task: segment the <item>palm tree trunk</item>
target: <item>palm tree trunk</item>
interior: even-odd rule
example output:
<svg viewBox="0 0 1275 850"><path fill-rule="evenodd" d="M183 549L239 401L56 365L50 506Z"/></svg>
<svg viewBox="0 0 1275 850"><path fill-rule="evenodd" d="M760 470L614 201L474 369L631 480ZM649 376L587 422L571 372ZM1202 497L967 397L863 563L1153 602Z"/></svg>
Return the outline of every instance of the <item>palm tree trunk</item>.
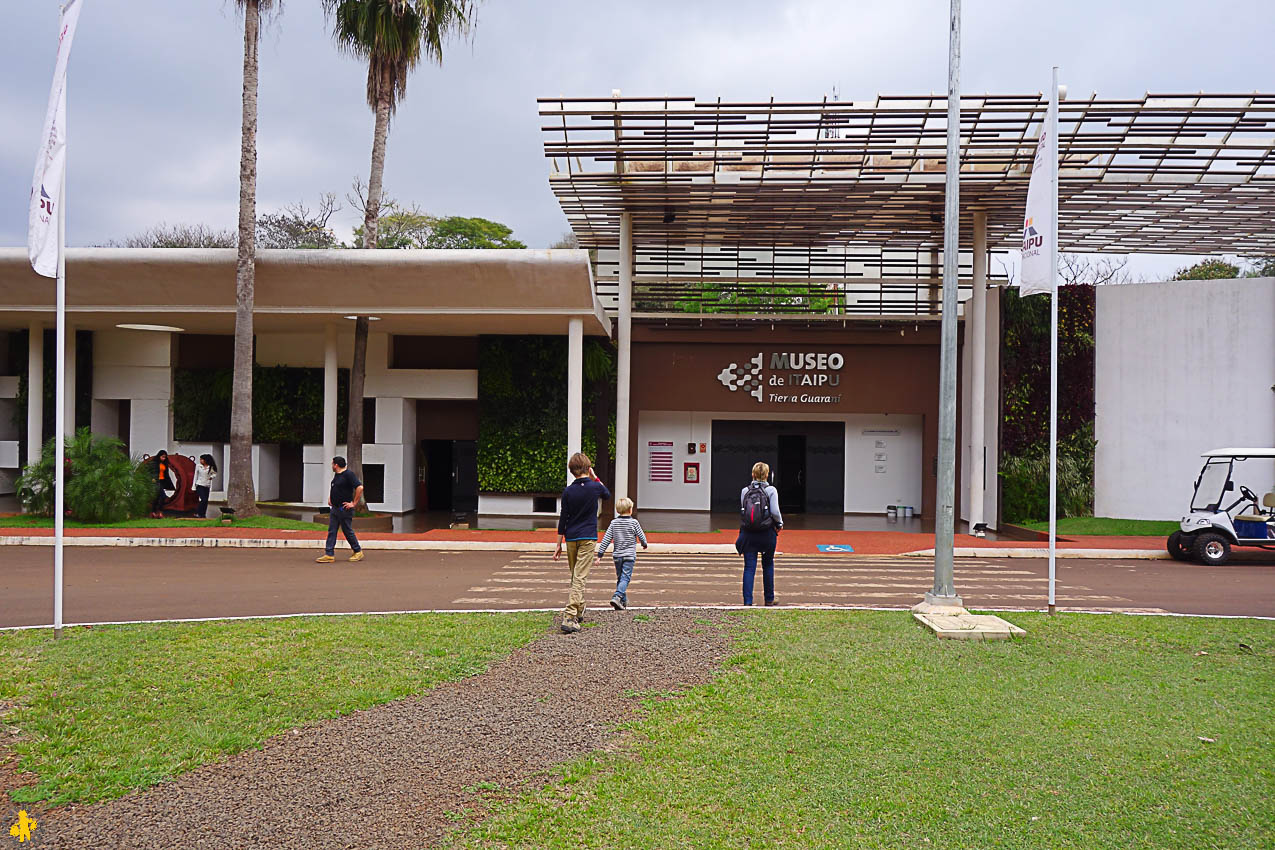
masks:
<svg viewBox="0 0 1275 850"><path fill-rule="evenodd" d="M374 134L371 165L365 211L363 238L363 247L368 249L377 247L377 231L387 145L392 92L388 65L382 72L375 114Z"/></svg>
<svg viewBox="0 0 1275 850"><path fill-rule="evenodd" d="M369 325L369 318L360 315L356 320L353 359L349 384L349 410L347 420L347 455L348 467L361 481L363 476L362 467L362 447L366 438L374 439L374 435L364 435L364 406L363 402L366 371L366 355Z"/></svg>
<svg viewBox="0 0 1275 850"><path fill-rule="evenodd" d="M231 418L230 460L228 467L228 502L239 518L257 514L255 491L252 475L252 393L254 354L255 249L256 151L259 29L260 21L259 0L247 0L244 4L245 19L238 245L236 272L236 310Z"/></svg>
<svg viewBox="0 0 1275 850"><path fill-rule="evenodd" d="M371 249L377 246L377 231L387 144L391 99L391 87L388 68L382 73L375 115L374 136L363 232L363 248ZM369 324L368 317L361 316L356 319L354 355L350 377L350 393L347 435L347 448L349 468L362 480L363 400L366 371L366 353Z"/></svg>

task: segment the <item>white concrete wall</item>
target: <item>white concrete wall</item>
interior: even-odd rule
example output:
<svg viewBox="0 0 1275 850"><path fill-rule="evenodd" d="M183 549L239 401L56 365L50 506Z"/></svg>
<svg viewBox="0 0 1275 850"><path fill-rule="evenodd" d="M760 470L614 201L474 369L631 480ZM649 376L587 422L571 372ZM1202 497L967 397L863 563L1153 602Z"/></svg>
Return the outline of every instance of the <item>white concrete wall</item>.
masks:
<svg viewBox="0 0 1275 850"><path fill-rule="evenodd" d="M477 399L478 370L427 370L389 369L389 334L372 332L368 338L365 396L371 398L392 397L411 399ZM298 334L276 333L257 335L257 361L260 365L323 368L324 334ZM348 368L353 358L353 322L341 326L338 338L338 362L341 368Z"/></svg>
<svg viewBox="0 0 1275 850"><path fill-rule="evenodd" d="M212 481L209 498L213 501L221 501L226 499L225 487L227 479L227 463L229 456L229 445L221 443L175 443L175 452L194 458L197 468L201 454L208 454L212 456L217 470L217 475ZM254 492L259 485L254 478ZM276 479L276 493L278 484Z"/></svg>
<svg viewBox="0 0 1275 850"><path fill-rule="evenodd" d="M280 459L279 446L275 444L254 444L252 448L252 471L255 495L258 501L274 501L279 498L280 476ZM228 443L221 446L222 456L228 461L230 454L230 447ZM219 479L226 475L226 466L219 464ZM222 495L224 499L224 480Z"/></svg>
<svg viewBox="0 0 1275 850"><path fill-rule="evenodd" d="M93 399L98 400L130 400L130 430L128 441L132 452L139 454L152 454L172 443L171 409L172 385L172 339L169 333L146 331L110 330L93 332ZM116 429L106 409L110 406L94 405L94 414L106 433L114 434Z"/></svg>
<svg viewBox="0 0 1275 850"><path fill-rule="evenodd" d="M13 422L18 413L15 399L17 395L19 379L17 375L0 375L0 495L8 495L15 492L14 482L20 470L19 443L22 427ZM4 342L4 335L0 334L0 342ZM20 419L25 426L25 414Z"/></svg>
<svg viewBox="0 0 1275 850"><path fill-rule="evenodd" d="M478 514L483 515L510 516L541 516L548 517L558 515L560 508L560 497L554 496L554 510L545 512L533 512L533 496L521 494L488 494L480 493Z"/></svg>
<svg viewBox="0 0 1275 850"><path fill-rule="evenodd" d="M884 513L888 505L908 504L922 514L923 421L920 415L882 414L775 414L766 414L766 420L835 421L846 423L844 512L849 513ZM637 505L645 508L707 511L711 509L712 455L712 420L733 420L753 418L739 413L717 412L640 411L638 419ZM651 442L673 442L674 482L651 482L647 473ZM683 483L685 462L698 462L700 479L698 484ZM706 444L706 452L691 455L686 451L689 442ZM877 473L876 453L886 453L885 472ZM896 430L897 434L865 433ZM884 447L877 447L877 441L886 443Z"/></svg>
<svg viewBox="0 0 1275 850"><path fill-rule="evenodd" d="M1275 447L1275 278L1133 284L1098 287L1096 310L1096 410L1095 513L1100 516L1171 520L1185 514L1205 450L1237 446ZM1243 482L1260 495L1275 486L1275 468L1250 461Z"/></svg>
<svg viewBox="0 0 1275 850"><path fill-rule="evenodd" d="M988 288L986 302L986 358L984 424L985 459L984 482L984 521L990 529L996 530L998 519L999 480L998 475L999 460L1000 384L1000 288ZM963 343L961 359L961 479L958 483L960 490L960 518L968 522L971 465L972 349L971 325L968 316L971 301L963 303L967 316L963 330Z"/></svg>
<svg viewBox="0 0 1275 850"><path fill-rule="evenodd" d="M368 507L371 511L398 513L414 510L415 504L415 446L411 444L383 444L364 443L363 464L383 464L385 468L385 485L384 500L380 502L369 502ZM303 500L307 504L319 507L327 504L332 475L330 458L325 457L322 445L305 445L303 449ZM348 456L345 443L337 446L336 455Z"/></svg>

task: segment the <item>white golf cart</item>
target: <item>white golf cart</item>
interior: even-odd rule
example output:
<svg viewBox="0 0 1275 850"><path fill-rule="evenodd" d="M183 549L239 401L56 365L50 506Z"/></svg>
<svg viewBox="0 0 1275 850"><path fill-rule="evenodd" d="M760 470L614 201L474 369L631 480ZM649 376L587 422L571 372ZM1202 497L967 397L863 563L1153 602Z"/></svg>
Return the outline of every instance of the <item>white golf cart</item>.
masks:
<svg viewBox="0 0 1275 850"><path fill-rule="evenodd" d="M1232 546L1256 547L1275 550L1275 492L1266 492L1259 501L1258 496L1246 486L1239 485L1239 496L1228 504L1237 485L1232 479L1235 463L1253 459L1275 459L1275 448L1223 448L1204 453L1205 463L1196 482L1189 515L1182 518L1179 529L1169 536L1166 547L1169 554L1177 560L1195 559L1207 565L1218 565L1228 561Z"/></svg>

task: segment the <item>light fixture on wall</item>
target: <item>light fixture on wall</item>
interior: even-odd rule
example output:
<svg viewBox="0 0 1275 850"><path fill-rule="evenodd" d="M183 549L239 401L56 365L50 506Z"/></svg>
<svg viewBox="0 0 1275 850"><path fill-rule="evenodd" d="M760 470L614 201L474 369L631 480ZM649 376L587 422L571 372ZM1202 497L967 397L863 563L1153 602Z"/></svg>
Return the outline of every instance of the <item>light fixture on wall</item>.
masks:
<svg viewBox="0 0 1275 850"><path fill-rule="evenodd" d="M122 323L114 326L119 329L145 331L178 333L185 332L183 328L165 325L137 323Z"/></svg>
<svg viewBox="0 0 1275 850"><path fill-rule="evenodd" d="M344 319L349 320L356 320L360 317L356 315L348 315L343 317ZM381 317L373 316L365 316L370 321L377 321L381 320Z"/></svg>

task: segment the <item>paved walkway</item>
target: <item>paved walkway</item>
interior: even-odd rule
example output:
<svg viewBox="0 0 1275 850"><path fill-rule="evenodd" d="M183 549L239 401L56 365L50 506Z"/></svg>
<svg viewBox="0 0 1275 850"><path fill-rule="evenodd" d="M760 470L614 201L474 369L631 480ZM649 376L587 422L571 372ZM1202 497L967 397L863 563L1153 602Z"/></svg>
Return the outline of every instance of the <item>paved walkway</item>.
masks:
<svg viewBox="0 0 1275 850"><path fill-rule="evenodd" d="M64 620L68 623L382 611L556 608L566 601L566 567L542 552L472 551L442 552L370 552L363 564L314 565L311 552L288 550L117 548L72 547L66 551ZM1166 561L1086 559L1058 561L1058 605L1070 609L1260 616L1275 616L1275 565L1238 561L1218 568ZM932 582L932 560L915 557L820 555L783 555L778 562L777 583L780 604L905 608L917 601ZM740 602L740 559L735 555L642 554L629 592L632 606L736 605ZM956 585L969 607L1042 609L1046 600L1046 562L1042 559L966 559L957 562ZM51 554L47 547L6 547L0 569L0 627L49 624L52 603ZM613 586L611 561L605 558L590 581L589 605L604 608Z"/></svg>
<svg viewBox="0 0 1275 850"><path fill-rule="evenodd" d="M928 550L934 547L934 534L891 531L802 530L782 531L780 544L782 551L798 554L817 554L819 545L850 545L856 554L889 555ZM68 538L120 538L124 540L148 539L177 542L183 540L226 540L251 545L251 541L320 541L326 536L323 532L223 527L178 527L109 529L95 528L73 528L66 531ZM518 531L487 529L437 529L420 533L360 533L360 540L372 545L424 543L537 544L552 546L556 538L553 529ZM1161 537L1074 536L1060 539L1058 545L1061 550L1079 550L1083 549L1165 551L1165 540ZM651 532L647 538L653 543L730 549L738 534L734 529L710 532ZM1044 541L989 540L958 533L955 537L956 548L968 549L1047 549ZM0 528L0 542L22 538L52 538L53 530L45 528Z"/></svg>

